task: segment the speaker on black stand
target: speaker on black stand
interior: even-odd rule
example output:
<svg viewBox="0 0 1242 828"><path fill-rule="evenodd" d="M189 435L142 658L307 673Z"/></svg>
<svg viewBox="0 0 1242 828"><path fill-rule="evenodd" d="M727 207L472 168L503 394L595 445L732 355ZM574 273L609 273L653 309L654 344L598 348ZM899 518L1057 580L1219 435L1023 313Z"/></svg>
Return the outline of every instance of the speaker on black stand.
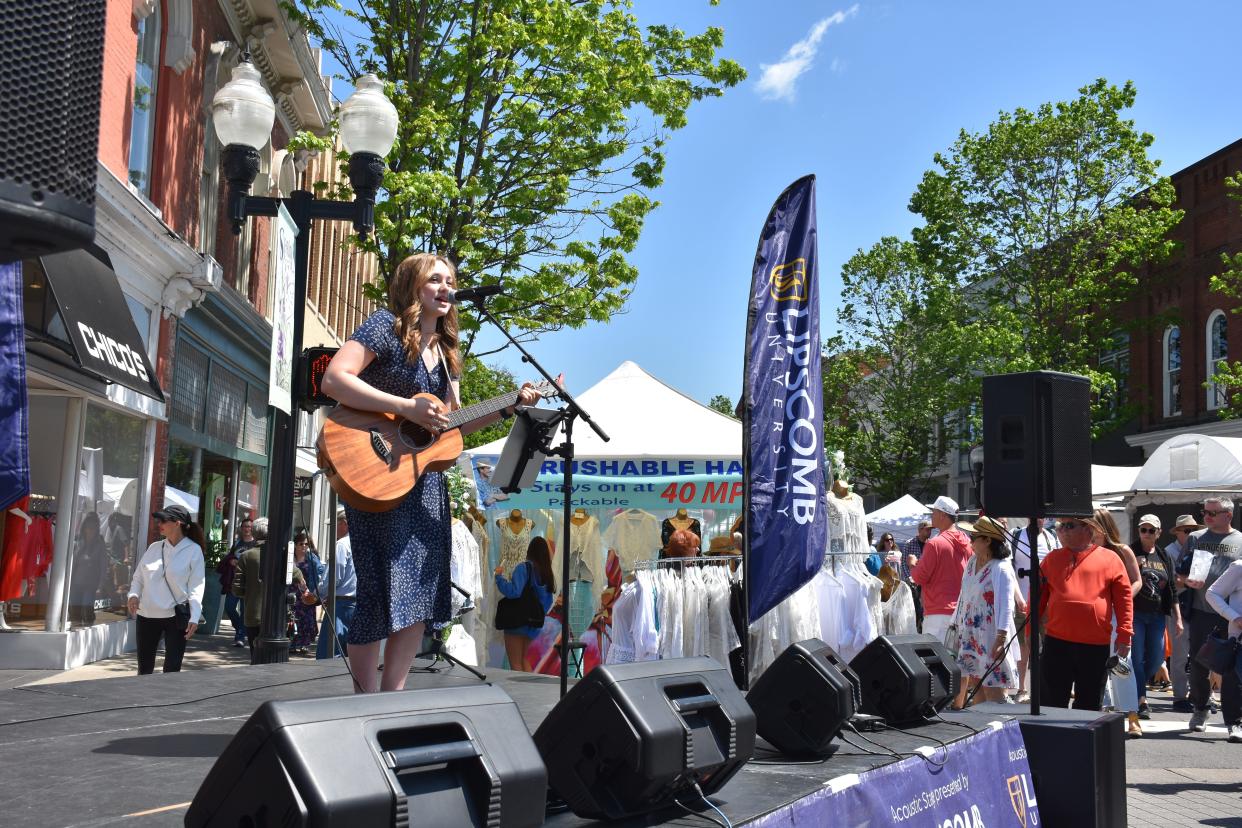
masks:
<svg viewBox="0 0 1242 828"><path fill-rule="evenodd" d="M0 263L85 247L93 241L95 229L95 195L106 0L24 0L0 4L0 119Z"/></svg>

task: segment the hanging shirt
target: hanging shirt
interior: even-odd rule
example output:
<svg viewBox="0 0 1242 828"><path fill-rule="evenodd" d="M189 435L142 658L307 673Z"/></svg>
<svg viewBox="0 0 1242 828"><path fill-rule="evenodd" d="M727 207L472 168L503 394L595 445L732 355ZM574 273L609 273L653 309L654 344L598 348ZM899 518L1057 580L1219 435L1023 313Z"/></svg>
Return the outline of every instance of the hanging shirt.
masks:
<svg viewBox="0 0 1242 828"><path fill-rule="evenodd" d="M888 601L884 602L883 609L884 635L896 635L915 634L917 630L917 620L911 590L904 581L897 584Z"/></svg>
<svg viewBox="0 0 1242 828"><path fill-rule="evenodd" d="M660 548L660 523L654 516L640 510L627 510L613 517L612 522L604 533L602 540L604 549L616 551L621 561L623 569L629 571L633 570L635 562L655 558Z"/></svg>
<svg viewBox="0 0 1242 828"><path fill-rule="evenodd" d="M511 574L517 566L525 560L532 533L533 521L523 519L519 530L515 532L508 518L502 518L497 521L500 531L500 556L498 565L502 567L504 572Z"/></svg>

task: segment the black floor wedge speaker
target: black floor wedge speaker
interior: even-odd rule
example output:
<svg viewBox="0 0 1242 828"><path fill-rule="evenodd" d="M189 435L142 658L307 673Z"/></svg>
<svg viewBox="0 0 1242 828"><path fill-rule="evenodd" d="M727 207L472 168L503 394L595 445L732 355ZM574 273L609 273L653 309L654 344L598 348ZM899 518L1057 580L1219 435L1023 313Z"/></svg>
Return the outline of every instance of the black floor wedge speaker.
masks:
<svg viewBox="0 0 1242 828"><path fill-rule="evenodd" d="M850 666L857 675L861 686L862 712L881 717L890 724L899 725L921 721L948 706L958 693L961 685L961 671L952 655L941 641L930 635L905 635L881 636L870 643L850 662Z"/></svg>
<svg viewBox="0 0 1242 828"><path fill-rule="evenodd" d="M710 658L696 657L598 666L572 688L538 727L533 738L547 766L550 787L579 817L617 819L674 805L674 799L697 800L696 783L707 796L720 789L752 756L755 739L755 716L726 669Z"/></svg>
<svg viewBox="0 0 1242 828"><path fill-rule="evenodd" d="M1049 371L1028 372L983 377L983 507L989 515L1018 517L1085 516L1092 514L1091 487L1090 381L1085 377Z"/></svg>
<svg viewBox="0 0 1242 828"><path fill-rule="evenodd" d="M223 751L199 789L185 817L185 826L279 826L286 827L431 825L474 826L537 826L543 824L546 807L546 771L516 705L502 689L489 685L468 686L266 703L260 706Z"/></svg>
<svg viewBox="0 0 1242 828"><path fill-rule="evenodd" d="M94 238L100 102L106 0L16 0L0 3L0 262L86 247Z"/></svg>
<svg viewBox="0 0 1242 828"><path fill-rule="evenodd" d="M757 680L746 698L756 716L758 735L783 754L821 756L830 752L832 742L856 712L855 700L860 692L859 680L850 667L833 649L816 638L791 644Z"/></svg>

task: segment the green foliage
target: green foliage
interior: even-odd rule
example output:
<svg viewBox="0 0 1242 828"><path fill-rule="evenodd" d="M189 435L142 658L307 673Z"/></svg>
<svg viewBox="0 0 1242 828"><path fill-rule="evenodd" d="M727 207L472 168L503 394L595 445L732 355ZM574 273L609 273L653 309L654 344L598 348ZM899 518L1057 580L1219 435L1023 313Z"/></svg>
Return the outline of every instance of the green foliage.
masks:
<svg viewBox="0 0 1242 828"><path fill-rule="evenodd" d="M387 273L410 252L433 249L459 261L465 285L504 279L508 296L494 299L493 311L526 336L605 320L622 310L638 274L629 260L648 214L658 205L649 194L662 183L667 134L684 126L691 103L719 95L746 77L738 63L715 56L723 43L723 30L713 27L694 35L663 24L640 28L627 0L472 0L463 3L431 0L295 0L284 7L353 76L377 72L397 108L400 127L384 184L388 196L377 205L375 248ZM463 311L464 349L470 352L478 320ZM356 39L338 25L343 13ZM385 286L377 285L370 298L380 300Z"/></svg>
<svg viewBox="0 0 1242 828"><path fill-rule="evenodd" d="M1225 404L1218 410L1222 419L1242 417L1242 362L1234 361L1217 366L1213 379L1214 384L1226 394ZM1210 278L1211 290L1237 302L1242 299L1242 253L1222 253L1222 272ZM1237 174L1226 179L1226 186L1232 199L1242 202L1242 174ZM1238 305L1230 311L1235 314L1242 312L1242 305ZM1213 383L1204 383L1207 387Z"/></svg>
<svg viewBox="0 0 1242 828"><path fill-rule="evenodd" d="M925 490L928 477L938 468L958 434L940 423L956 423L949 414L967 403L960 377L969 372L975 343L958 318L956 286L922 261L915 244L887 236L867 251L859 251L843 266L843 305L837 319L841 332L826 343L824 364L825 434L825 446L830 450L843 450L854 484L887 500Z"/></svg>
<svg viewBox="0 0 1242 828"><path fill-rule="evenodd" d="M486 365L477 357L466 357L461 383L462 399L472 403L479 402L510 392L517 391L517 384L512 374L504 369ZM474 448L501 438L507 435L511 426L511 421L501 421L466 436L464 443L466 448Z"/></svg>
<svg viewBox="0 0 1242 828"><path fill-rule="evenodd" d="M1158 163L1146 156L1153 139L1121 116L1136 100L1132 82L1118 88L1101 79L1080 89L1075 100L1004 113L981 134L962 133L948 152L934 156L938 168L925 173L909 205L927 223L913 232L922 258L943 274L954 274L977 355L976 375L1048 368L1090 376L1100 401L1092 412L1098 434L1133 414L1110 406L1117 379L1095 368L1100 354L1109 348L1116 330L1126 327L1125 308L1138 289L1138 270L1145 264L1165 260L1176 247L1167 234L1182 219L1182 212L1171 207L1176 197L1170 180L1157 175Z"/></svg>
<svg viewBox="0 0 1242 828"><path fill-rule="evenodd" d="M452 510L452 516L460 519L466 512L469 505L473 500L472 487L460 467L455 465L446 470L445 475Z"/></svg>
<svg viewBox="0 0 1242 828"><path fill-rule="evenodd" d="M727 416L731 417L735 417L735 406L729 397L725 395L714 395L708 404L709 407Z"/></svg>

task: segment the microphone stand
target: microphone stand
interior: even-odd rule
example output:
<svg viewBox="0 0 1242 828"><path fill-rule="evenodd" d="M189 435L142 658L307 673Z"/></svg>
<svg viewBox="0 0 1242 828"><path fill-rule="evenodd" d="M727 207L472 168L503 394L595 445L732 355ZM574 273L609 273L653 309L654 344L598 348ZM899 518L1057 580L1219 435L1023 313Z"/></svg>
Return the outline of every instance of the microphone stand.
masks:
<svg viewBox="0 0 1242 828"><path fill-rule="evenodd" d="M497 328L522 355L522 361L532 366L551 384L559 389L559 396L562 401L561 420L564 431L564 441L557 448L543 447L545 454L561 458L563 465L562 509L563 513L561 554L562 558L561 577L562 632L560 646L560 697L564 697L568 690L568 675L570 652L580 655L585 646L574 635L571 624L569 591L572 475L575 453L572 439L574 420L580 418L605 442L611 440L592 418L560 384L486 308L483 297L471 299L471 305L480 316Z"/></svg>
<svg viewBox="0 0 1242 828"><path fill-rule="evenodd" d="M426 669L434 673L436 663L443 661L453 666L459 666L472 674L481 681L485 681L487 676L443 649L444 642L438 633L430 636L432 643L429 650L418 653L414 658L419 659L431 657L432 665ZM464 616L466 612L473 612L474 608L470 594L455 582L450 580L450 586L466 597L466 603L461 614Z"/></svg>

